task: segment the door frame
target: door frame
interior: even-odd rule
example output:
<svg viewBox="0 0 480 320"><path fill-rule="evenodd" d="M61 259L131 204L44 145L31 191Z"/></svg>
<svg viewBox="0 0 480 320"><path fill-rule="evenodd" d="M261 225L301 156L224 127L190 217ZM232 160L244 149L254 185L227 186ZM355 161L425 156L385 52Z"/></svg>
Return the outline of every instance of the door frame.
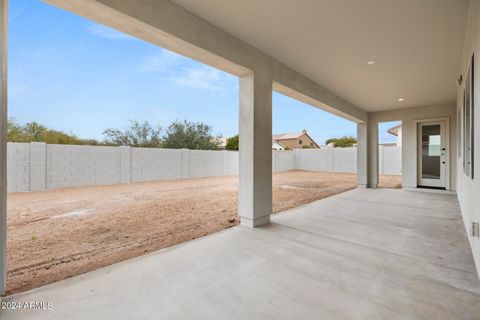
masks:
<svg viewBox="0 0 480 320"><path fill-rule="evenodd" d="M415 120L415 132L416 130L415 138L416 148L415 146L416 154L416 158L415 163L417 168L416 173L416 181L417 187L421 187L419 183L420 183L420 176L421 172L420 161L421 152L419 140L420 138L419 127L420 123L445 121L445 161L446 159L445 168L445 190L451 190L450 188L451 164L450 166L451 161L450 138L451 134L450 129L450 117L441 117L437 118L432 118Z"/></svg>

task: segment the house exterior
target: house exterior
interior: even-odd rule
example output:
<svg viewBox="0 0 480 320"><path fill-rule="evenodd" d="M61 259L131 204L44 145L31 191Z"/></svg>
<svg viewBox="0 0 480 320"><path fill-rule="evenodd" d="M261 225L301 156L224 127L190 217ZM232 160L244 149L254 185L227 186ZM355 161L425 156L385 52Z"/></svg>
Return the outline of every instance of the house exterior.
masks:
<svg viewBox="0 0 480 320"><path fill-rule="evenodd" d="M476 319L480 313L478 283L480 271L480 71L480 0L433 0L311 1L300 4L295 1L223 1L147 0L93 0L87 1L45 0L52 4L235 75L239 78L240 133L238 210L241 226L221 233L221 245L212 250L209 244L219 238L214 236L180 247L192 249L182 256L177 249L178 265L167 259L158 269L148 265L139 272L132 270L114 282L115 295L125 293L124 298L134 296L146 288L135 286L135 294L130 293L139 273L150 291L163 285L152 286L148 274L155 270L154 280L171 278L178 282L188 279L183 288L196 293L181 306L177 288L172 285L175 301L168 315L175 317L174 311L193 310L205 318L235 317L234 310L242 314L237 318L296 318L371 318ZM333 200L321 200L296 216L276 215L270 226L272 207L272 90L354 122L357 129L357 190ZM0 291L4 292L6 284L7 235L6 220L7 44L7 0L0 0L0 138ZM379 190L378 124L401 120L402 190ZM303 133L277 136L273 139L290 148L300 148L315 142ZM80 284L77 295L70 294L71 286L64 295L72 296L71 305L87 300L87 286ZM320 220L321 213L336 211L344 214L344 219L332 228L336 215ZM463 236L469 251L459 250L454 241ZM327 308L318 313L318 304L307 304L311 300L320 298ZM95 282L107 278L107 290L113 279L96 272ZM449 264L439 269L443 254L451 254ZM217 252L234 255L226 259L210 257ZM238 236L224 252L226 240L232 234ZM405 266L387 278L387 272L399 264ZM449 283L476 271L475 278ZM354 218L356 226L346 232L344 225ZM284 296L306 297L273 303ZM341 271L331 282L325 279L337 269ZM382 223L380 229L372 229L371 219ZM157 302L163 297L149 295L149 299L136 299ZM461 306L451 302L461 293L470 298L456 300ZM198 259L185 267L185 260L192 256ZM289 247L292 251L284 259L278 258ZM201 255L194 249L203 244L206 248ZM356 309L350 313L342 312L345 305ZM107 306L119 306L115 296ZM298 250L304 244L309 246L302 255ZM285 288L281 295L275 295L275 288ZM184 269L182 277L176 275L177 269ZM161 273L169 265L172 273ZM195 275L187 271L196 266ZM453 236L452 229L463 231ZM327 250L322 245L334 242ZM88 305L74 312L88 310ZM347 286L360 279L353 288ZM207 261L197 261L207 255Z"/></svg>
<svg viewBox="0 0 480 320"><path fill-rule="evenodd" d="M284 150L286 149L285 145L284 145L281 143L275 140L272 140L272 150Z"/></svg>
<svg viewBox="0 0 480 320"><path fill-rule="evenodd" d="M295 133L290 133L274 134L272 137L273 140L278 142L288 149L303 148L319 148L319 146L310 136L306 130L302 130L301 132Z"/></svg>
<svg viewBox="0 0 480 320"><path fill-rule="evenodd" d="M220 149L224 150L226 148L227 142L227 138L221 137L217 138L214 138L214 142L217 146Z"/></svg>
<svg viewBox="0 0 480 320"><path fill-rule="evenodd" d="M402 144L402 125L400 124L390 128L386 131L389 131L387 132L397 137L396 141L394 145L399 146L403 145Z"/></svg>

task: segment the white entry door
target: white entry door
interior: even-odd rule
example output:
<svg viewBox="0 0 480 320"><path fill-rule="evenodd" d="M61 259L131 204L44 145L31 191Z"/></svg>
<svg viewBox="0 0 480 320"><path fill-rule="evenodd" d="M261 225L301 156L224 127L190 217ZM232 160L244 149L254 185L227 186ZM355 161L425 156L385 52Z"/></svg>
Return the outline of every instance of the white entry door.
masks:
<svg viewBox="0 0 480 320"><path fill-rule="evenodd" d="M448 154L446 139L446 121L435 121L431 122L422 122L418 124L418 186L423 187L427 187L446 188L446 181Z"/></svg>

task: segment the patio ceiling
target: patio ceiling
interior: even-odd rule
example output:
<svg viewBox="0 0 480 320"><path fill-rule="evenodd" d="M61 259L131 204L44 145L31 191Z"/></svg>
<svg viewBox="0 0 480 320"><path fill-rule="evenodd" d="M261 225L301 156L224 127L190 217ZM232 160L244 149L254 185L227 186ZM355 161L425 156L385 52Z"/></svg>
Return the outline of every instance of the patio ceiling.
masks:
<svg viewBox="0 0 480 320"><path fill-rule="evenodd" d="M300 1L282 0L204 0L200 1L174 0L178 4L195 14L281 61L356 105L368 111L375 111L417 106L456 102L456 81L459 72L466 20L468 0L462 0L304 0ZM366 64L372 60L376 64ZM400 97L405 101L399 102Z"/></svg>

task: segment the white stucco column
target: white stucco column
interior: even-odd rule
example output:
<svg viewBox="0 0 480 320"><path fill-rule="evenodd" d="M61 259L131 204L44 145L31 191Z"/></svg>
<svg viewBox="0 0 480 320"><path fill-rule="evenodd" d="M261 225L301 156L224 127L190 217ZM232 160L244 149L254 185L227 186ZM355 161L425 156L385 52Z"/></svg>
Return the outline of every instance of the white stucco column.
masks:
<svg viewBox="0 0 480 320"><path fill-rule="evenodd" d="M378 122L372 120L369 115L369 119L367 122L367 188L378 188L379 175L378 164L379 159L378 152Z"/></svg>
<svg viewBox="0 0 480 320"><path fill-rule="evenodd" d="M5 293L6 283L6 231L7 227L6 222L7 179L7 136L6 138L7 132L7 27L8 5L8 0L0 0L0 68L1 72L0 77L0 294Z"/></svg>
<svg viewBox="0 0 480 320"><path fill-rule="evenodd" d="M357 183L359 187L368 188L378 188L378 123L370 120L366 122L357 124Z"/></svg>
<svg viewBox="0 0 480 320"><path fill-rule="evenodd" d="M272 210L272 152L271 147L272 125L272 78L271 71L261 69L240 78L240 107L239 152L240 161L239 166L239 213L242 225L250 227L260 226L269 223Z"/></svg>
<svg viewBox="0 0 480 320"><path fill-rule="evenodd" d="M368 154L367 147L367 123L357 123L357 183L358 187L365 188L367 187L368 179L367 152Z"/></svg>

